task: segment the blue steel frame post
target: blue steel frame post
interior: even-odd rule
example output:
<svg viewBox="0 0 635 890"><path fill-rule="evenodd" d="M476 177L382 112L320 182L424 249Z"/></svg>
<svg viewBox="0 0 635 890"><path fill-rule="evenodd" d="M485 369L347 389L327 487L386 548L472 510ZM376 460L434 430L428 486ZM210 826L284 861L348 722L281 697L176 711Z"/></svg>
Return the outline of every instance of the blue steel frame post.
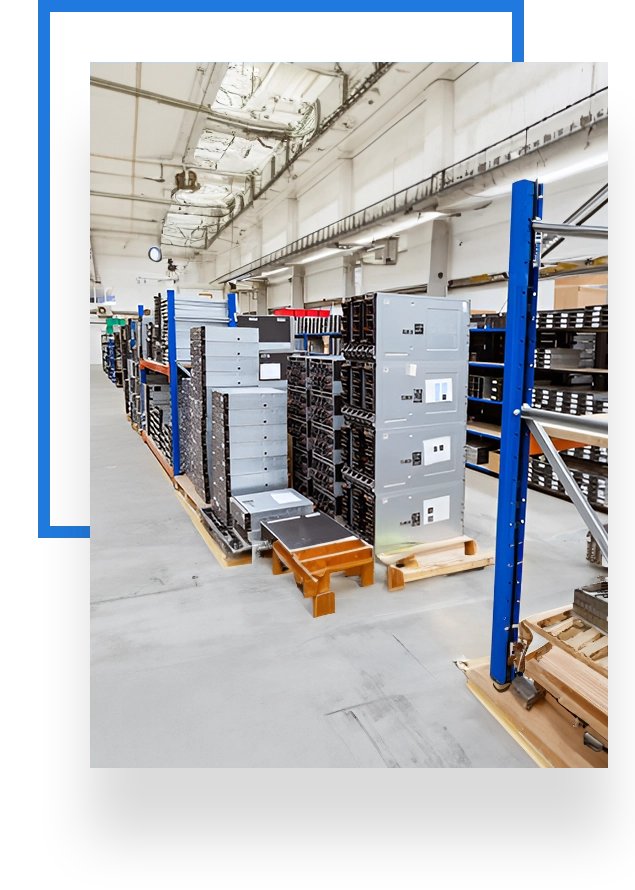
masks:
<svg viewBox="0 0 635 890"><path fill-rule="evenodd" d="M540 236L533 232L532 220L542 218L542 186L533 181L523 180L514 183L512 191L509 275L504 365L504 385L501 430L501 452L498 495L494 591L490 677L501 687L509 685L515 673L511 659L513 647L517 640L521 590L528 475L530 432L521 417L522 404L532 404L536 334L536 314Z"/></svg>
<svg viewBox="0 0 635 890"><path fill-rule="evenodd" d="M237 327L237 293L228 293L227 300L228 305L227 309L228 313L228 327Z"/></svg>
<svg viewBox="0 0 635 890"><path fill-rule="evenodd" d="M167 290L168 329L168 354L171 413L172 431L172 463L174 475L180 475L180 450L179 427L178 396L178 376L175 309L175 294L174 290Z"/></svg>

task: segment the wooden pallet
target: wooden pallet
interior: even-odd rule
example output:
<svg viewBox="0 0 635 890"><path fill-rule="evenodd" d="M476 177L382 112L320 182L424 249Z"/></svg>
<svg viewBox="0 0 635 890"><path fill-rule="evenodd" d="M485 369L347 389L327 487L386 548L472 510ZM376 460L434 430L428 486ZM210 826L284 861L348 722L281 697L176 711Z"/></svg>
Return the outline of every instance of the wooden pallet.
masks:
<svg viewBox="0 0 635 890"><path fill-rule="evenodd" d="M579 721L549 691L528 711L521 699L509 690L500 693L495 689L489 673L489 660L485 658L466 662L461 667L465 672L469 689L541 768L605 768L609 765L607 751L596 752L584 745L585 726Z"/></svg>
<svg viewBox="0 0 635 890"><path fill-rule="evenodd" d="M313 597L313 618L335 613L335 594L330 588L330 575L335 572L343 572L347 576L359 575L362 587L374 584L374 563L372 547L355 538L291 551L278 540L273 542L272 564L273 574L278 575L291 571L305 598Z"/></svg>
<svg viewBox="0 0 635 890"><path fill-rule="evenodd" d="M494 563L494 550L478 551L477 541L464 535L443 541L415 546L405 551L378 554L378 559L388 567L387 577L388 589L392 591L404 589L406 582L482 568Z"/></svg>
<svg viewBox="0 0 635 890"><path fill-rule="evenodd" d="M252 553L247 553L240 556L232 556L224 552L212 535L207 525L203 520L200 513L200 507L206 506L197 493L193 484L186 474L181 474L173 478L173 485L178 498L199 533L220 565L225 568L247 565L252 563Z"/></svg>
<svg viewBox="0 0 635 890"><path fill-rule="evenodd" d="M545 690L563 707L580 720L587 724L592 735L601 740L608 748L608 679L561 649L547 642L544 646L528 655L525 662L524 674Z"/></svg>
<svg viewBox="0 0 635 890"><path fill-rule="evenodd" d="M573 605L537 614L521 620L519 628L519 636L529 644L532 642L534 633L541 637L608 679L608 633L596 627L578 616L573 610Z"/></svg>

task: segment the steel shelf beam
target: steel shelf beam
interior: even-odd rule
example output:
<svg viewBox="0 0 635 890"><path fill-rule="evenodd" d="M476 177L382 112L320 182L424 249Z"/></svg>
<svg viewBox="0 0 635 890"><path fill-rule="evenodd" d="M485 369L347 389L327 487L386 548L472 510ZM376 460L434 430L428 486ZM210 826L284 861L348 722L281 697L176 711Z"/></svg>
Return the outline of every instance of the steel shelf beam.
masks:
<svg viewBox="0 0 635 890"><path fill-rule="evenodd" d="M608 227L591 226L570 224L558 224L544 223L539 219L534 219L532 225L535 232L552 235L592 238L608 238Z"/></svg>

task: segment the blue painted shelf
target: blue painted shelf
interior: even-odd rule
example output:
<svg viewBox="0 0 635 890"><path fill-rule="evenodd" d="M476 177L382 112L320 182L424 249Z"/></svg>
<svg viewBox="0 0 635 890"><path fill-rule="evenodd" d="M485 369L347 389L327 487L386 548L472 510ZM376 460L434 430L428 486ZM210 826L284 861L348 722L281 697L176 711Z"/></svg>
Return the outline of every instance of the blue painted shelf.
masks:
<svg viewBox="0 0 635 890"><path fill-rule="evenodd" d="M480 465L476 465L468 462L466 462L466 467L491 476L498 478L498 473L491 470L486 467Z"/></svg>
<svg viewBox="0 0 635 890"><path fill-rule="evenodd" d="M504 404L500 401L495 400L472 397L468 396L468 400L487 404L498 405Z"/></svg>

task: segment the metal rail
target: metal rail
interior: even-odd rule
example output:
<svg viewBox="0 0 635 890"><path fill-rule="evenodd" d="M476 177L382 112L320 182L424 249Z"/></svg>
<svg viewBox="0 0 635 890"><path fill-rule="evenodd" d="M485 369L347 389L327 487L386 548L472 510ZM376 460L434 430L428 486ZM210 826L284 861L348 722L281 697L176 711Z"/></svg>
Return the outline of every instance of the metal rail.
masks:
<svg viewBox="0 0 635 890"><path fill-rule="evenodd" d="M532 223L533 231L546 234L577 237L594 238L608 238L608 227L591 226L570 224L559 224L545 223L538 219L534 219Z"/></svg>
<svg viewBox="0 0 635 890"><path fill-rule="evenodd" d="M598 417L586 415L573 415L534 408L527 404L523 404L521 414L524 419L556 424L560 427L574 431L585 430L589 432L604 434L608 435L608 420Z"/></svg>

